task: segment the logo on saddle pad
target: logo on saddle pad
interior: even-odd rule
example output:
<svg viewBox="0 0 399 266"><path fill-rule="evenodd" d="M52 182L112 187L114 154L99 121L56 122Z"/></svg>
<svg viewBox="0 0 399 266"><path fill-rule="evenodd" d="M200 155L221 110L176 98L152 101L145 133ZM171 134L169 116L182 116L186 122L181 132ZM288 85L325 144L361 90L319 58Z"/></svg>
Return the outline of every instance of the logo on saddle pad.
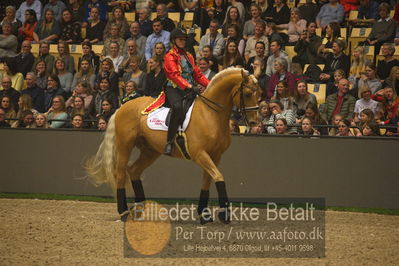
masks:
<svg viewBox="0 0 399 266"><path fill-rule="evenodd" d="M167 116L169 112L170 108L165 107L161 107L157 109L148 114L147 123L147 125L150 129L155 130L167 131L168 130L168 126L166 124ZM193 107L193 103L188 110L184 121L182 127L179 127L179 131L184 131L187 129L190 120Z"/></svg>

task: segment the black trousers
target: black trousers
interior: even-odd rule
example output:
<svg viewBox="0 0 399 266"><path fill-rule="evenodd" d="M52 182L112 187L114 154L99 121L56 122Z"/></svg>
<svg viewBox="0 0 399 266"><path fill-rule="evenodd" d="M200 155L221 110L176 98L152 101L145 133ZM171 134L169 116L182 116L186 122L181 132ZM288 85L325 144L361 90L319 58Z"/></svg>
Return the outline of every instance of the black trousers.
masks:
<svg viewBox="0 0 399 266"><path fill-rule="evenodd" d="M166 98L170 108L172 109L171 114L168 130L167 138L167 142L169 143L174 141L174 138L177 132L179 125L181 125L184 121L185 116L183 108L183 100L187 94L189 92L180 89L169 86L168 85L165 89Z"/></svg>

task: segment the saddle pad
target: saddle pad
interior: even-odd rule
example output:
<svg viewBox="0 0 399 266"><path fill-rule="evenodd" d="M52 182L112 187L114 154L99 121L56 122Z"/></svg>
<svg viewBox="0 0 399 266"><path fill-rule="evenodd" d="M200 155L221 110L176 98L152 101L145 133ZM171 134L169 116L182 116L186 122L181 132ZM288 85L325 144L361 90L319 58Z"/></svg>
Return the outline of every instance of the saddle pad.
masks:
<svg viewBox="0 0 399 266"><path fill-rule="evenodd" d="M168 127L165 122L170 108L165 107L161 107L157 109L148 114L147 121L147 125L150 129L154 130L158 130L167 131ZM178 131L185 131L187 128L190 120L193 107L194 103L193 103L188 110L185 119L183 123L183 128L179 127Z"/></svg>

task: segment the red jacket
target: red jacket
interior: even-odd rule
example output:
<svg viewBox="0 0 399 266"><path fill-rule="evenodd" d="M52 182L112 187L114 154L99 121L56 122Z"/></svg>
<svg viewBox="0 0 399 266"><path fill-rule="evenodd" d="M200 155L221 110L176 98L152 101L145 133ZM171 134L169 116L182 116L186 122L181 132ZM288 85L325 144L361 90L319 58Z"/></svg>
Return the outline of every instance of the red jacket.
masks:
<svg viewBox="0 0 399 266"><path fill-rule="evenodd" d="M192 55L180 49L175 48L171 48L165 56L164 61L164 68L167 79L173 83L180 88L184 90L189 86L189 82L184 79L181 75L182 70L181 65L181 60L180 56L185 52L187 56L190 63L193 67L193 77L196 82L205 87L208 85L209 81L202 73L196 65L194 59Z"/></svg>

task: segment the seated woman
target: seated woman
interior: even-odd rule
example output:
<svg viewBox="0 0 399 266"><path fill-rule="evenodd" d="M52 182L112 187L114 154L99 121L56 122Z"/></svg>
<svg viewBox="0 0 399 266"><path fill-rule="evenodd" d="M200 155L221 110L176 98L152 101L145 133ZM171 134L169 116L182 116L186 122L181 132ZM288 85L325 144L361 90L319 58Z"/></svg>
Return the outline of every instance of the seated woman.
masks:
<svg viewBox="0 0 399 266"><path fill-rule="evenodd" d="M299 131L299 134L304 135L320 135L320 134L317 130L313 128L313 123L311 118L304 116L301 120L301 127Z"/></svg>
<svg viewBox="0 0 399 266"><path fill-rule="evenodd" d="M261 10L260 6L255 3L252 3L249 9L250 13L251 19L247 20L244 24L243 31L243 38L247 41L249 37L254 35L255 33L255 25L257 21L261 19L261 14L262 10Z"/></svg>
<svg viewBox="0 0 399 266"><path fill-rule="evenodd" d="M307 24L306 20L302 19L298 8L292 8L291 10L289 23L285 24L281 24L276 27L280 29L284 29L288 30L287 33L289 38L288 43L290 45L295 45L299 39L301 35L306 29L306 24Z"/></svg>
<svg viewBox="0 0 399 266"><path fill-rule="evenodd" d="M51 9L46 9L43 14L43 19L39 21L39 22L33 34L34 41L37 43L40 43L44 41L48 43L56 43L60 35L60 27L54 16L54 11Z"/></svg>
<svg viewBox="0 0 399 266"><path fill-rule="evenodd" d="M222 33L226 38L227 36L227 30L230 26L234 24L237 25L237 26L239 30L239 35L243 34L242 33L243 27L243 22L241 16L237 7L236 7L233 6L228 9L222 28Z"/></svg>
<svg viewBox="0 0 399 266"><path fill-rule="evenodd" d="M72 95L66 102L66 107L68 107L72 106L74 98L78 97L82 97L84 100L84 108L87 109L90 107L92 100L93 97L90 86L87 82L83 81L79 82L78 82L72 93Z"/></svg>
<svg viewBox="0 0 399 266"><path fill-rule="evenodd" d="M72 55L70 55L70 51L68 43L62 40L60 40L57 45L58 57L58 58L62 58L65 63L66 71L71 73L74 74L75 72L75 66L74 59Z"/></svg>
<svg viewBox="0 0 399 266"><path fill-rule="evenodd" d="M106 78L109 80L110 84L110 88L118 97L119 95L119 89L118 84L119 78L117 73L115 72L113 63L111 59L107 58L106 58L101 61L101 65L100 70L96 77L95 88L99 89L100 81L102 78Z"/></svg>
<svg viewBox="0 0 399 266"><path fill-rule="evenodd" d="M21 28L20 27L19 32L20 40L25 40L32 41L34 40L33 33L37 26L37 20L36 13L33 9L29 9L25 11L25 21Z"/></svg>
<svg viewBox="0 0 399 266"><path fill-rule="evenodd" d="M6 57L4 63L4 73L1 74L0 80L2 80L3 75L8 75L11 79L11 87L18 91L21 91L23 87L24 81L24 77L22 73L18 72L18 67L16 63L16 60L12 57Z"/></svg>
<svg viewBox="0 0 399 266"><path fill-rule="evenodd" d="M293 126L295 122L295 115L291 109L283 110L284 107L282 103L278 100L271 100L269 104L269 108L270 108L272 114L269 119L268 124L274 125L277 119L283 118L287 121L286 126L292 126L292 127L288 129L287 133L289 134L298 132L297 131L295 127L293 127ZM267 130L269 134L276 134L276 129L272 126L268 126Z"/></svg>
<svg viewBox="0 0 399 266"><path fill-rule="evenodd" d="M382 87L382 83L381 82L376 75L376 67L374 63L370 62L366 64L365 72L362 73L358 82L353 88L350 92L352 96L358 98L358 92L360 88L365 87L369 87L371 90L372 94L374 94L378 92Z"/></svg>
<svg viewBox="0 0 399 266"><path fill-rule="evenodd" d="M298 117L302 117L304 116L306 111L306 107L310 104L317 104L317 100L315 95L311 93L308 92L307 85L306 81L302 80L297 82L296 90L294 92L294 100L293 104L295 105L296 112L296 116Z"/></svg>
<svg viewBox="0 0 399 266"><path fill-rule="evenodd" d="M116 109L113 105L112 100L106 98L101 101L101 113L96 116L97 118L102 117L106 119L107 120L111 119L110 118L114 113Z"/></svg>
<svg viewBox="0 0 399 266"><path fill-rule="evenodd" d="M67 109L68 116L72 118L73 117L78 114L81 115L83 120L90 120L93 118L89 115L88 111L85 107L85 98L82 96L74 96L72 102L71 107L70 105ZM84 128L88 128L92 127L92 124L93 123L85 121L83 126Z"/></svg>
<svg viewBox="0 0 399 266"><path fill-rule="evenodd" d="M83 123L84 119L83 116L80 114L76 114L72 116L70 121L71 125L71 128L74 129L84 129L84 121Z"/></svg>
<svg viewBox="0 0 399 266"><path fill-rule="evenodd" d="M137 90L137 86L135 82L131 80L128 80L125 85L123 94L120 101L121 103L122 104L123 104L133 99L140 97L141 95Z"/></svg>
<svg viewBox="0 0 399 266"><path fill-rule="evenodd" d="M95 74L97 74L99 70L100 63L100 59L92 50L92 45L90 42L84 41L82 44L82 56L80 57L78 62L80 63L78 65L79 69L77 70L80 70L81 61L83 60L87 60L90 64Z"/></svg>
<svg viewBox="0 0 399 266"><path fill-rule="evenodd" d="M157 42L154 47L152 52L152 56L158 57L161 61L162 63L167 51L165 45L164 46L163 42Z"/></svg>
<svg viewBox="0 0 399 266"><path fill-rule="evenodd" d="M69 72L65 69L65 63L63 59L59 58L55 61L54 65L54 69L53 73L58 76L60 82L60 86L64 91L65 95L69 95L71 94L71 90L73 78L73 74Z"/></svg>
<svg viewBox="0 0 399 266"><path fill-rule="evenodd" d="M97 115L100 115L102 111L101 106L102 106L102 102L104 99L108 99L112 106L116 108L118 107L118 98L115 92L111 90L111 85L110 80L106 77L102 77L99 81L99 87L98 89L93 96L93 100L90 108L89 108L91 116L98 117Z"/></svg>
<svg viewBox="0 0 399 266"><path fill-rule="evenodd" d="M251 73L255 72L254 71L253 68L253 64L256 59L261 60L265 62L267 62L267 56L265 55L266 47L264 42L260 41L257 41L255 45L255 49L256 55L249 58L247 63L246 65L246 69Z"/></svg>
<svg viewBox="0 0 399 266"><path fill-rule="evenodd" d="M338 134L337 132L336 136L354 136L350 129L351 124L349 120L345 119L342 119L338 124Z"/></svg>
<svg viewBox="0 0 399 266"><path fill-rule="evenodd" d="M124 70L125 68L125 73L123 74L122 81L126 83L128 80L134 81L137 86L137 89L142 92L144 89L145 76L146 76L144 72L140 70L139 66L140 60L137 56L132 56L127 60Z"/></svg>
<svg viewBox="0 0 399 266"><path fill-rule="evenodd" d="M18 107L17 118L20 119L23 112L27 110L31 111L34 115L38 114L38 111L33 108L32 102L32 98L27 94L22 94L19 98L18 103Z"/></svg>
<svg viewBox="0 0 399 266"><path fill-rule="evenodd" d="M381 109L379 103L371 98L372 94L370 87L364 86L360 88L359 95L359 100L356 101L354 111L354 121L357 122L361 119L360 114L364 109L368 109L372 111L374 115L375 114Z"/></svg>
<svg viewBox="0 0 399 266"><path fill-rule="evenodd" d="M39 128L43 129L45 128L49 128L49 124L48 124L46 115L40 113L36 115L35 118L34 125L33 123L32 128Z"/></svg>
<svg viewBox="0 0 399 266"><path fill-rule="evenodd" d="M10 5L6 7L5 8L5 15L3 19L0 24L1 25L3 25L5 23L11 23L11 32L14 36L18 36L18 30L22 25L21 21L20 20L16 18L16 10L14 6Z"/></svg>
<svg viewBox="0 0 399 266"><path fill-rule="evenodd" d="M245 40L241 38L241 37L239 34L239 28L237 24L232 24L227 28L227 32L226 41L230 40L231 39L237 42L238 44L238 49L242 57L244 54L245 44Z"/></svg>
<svg viewBox="0 0 399 266"><path fill-rule="evenodd" d="M396 66L391 69L389 77L386 79L384 83L385 87L387 86L391 87L395 90L397 95L399 94L399 66ZM399 14L398 15L399 17Z"/></svg>
<svg viewBox="0 0 399 266"><path fill-rule="evenodd" d="M342 69L345 73L347 77L350 67L350 60L348 56L344 53L344 50L346 45L345 41L338 39L336 39L333 43L332 49L333 53L328 53L325 63L325 67L322 74L320 76L320 80L327 82L329 80L333 78L333 74L335 70L340 69Z"/></svg>
<svg viewBox="0 0 399 266"><path fill-rule="evenodd" d="M300 63L303 68L307 64L317 64L323 61L318 54L318 50L322 42L322 38L316 35L316 22L307 22L307 28L300 35L299 39L294 48L294 51L298 54L292 58L293 63Z"/></svg>
<svg viewBox="0 0 399 266"><path fill-rule="evenodd" d="M353 54L353 60L352 58L351 66L349 71L349 75L348 80L352 83L350 84L356 85L360 78L361 78L361 74L365 73L366 71L366 65L370 63L370 61L366 58L365 53L365 48L361 46L357 46L354 50L352 56Z"/></svg>
<svg viewBox="0 0 399 266"><path fill-rule="evenodd" d="M86 82L91 86L89 87L94 88L96 76L95 75L89 60L85 59L81 59L79 67L79 71L74 75L72 83L71 88L75 88L78 83L81 82Z"/></svg>
<svg viewBox="0 0 399 266"><path fill-rule="evenodd" d="M219 66L219 71L220 71L229 67L235 67L242 68L245 64L243 59L238 50L237 43L233 40L229 40L226 45L226 48L223 56L220 61Z"/></svg>
<svg viewBox="0 0 399 266"><path fill-rule="evenodd" d="M81 24L77 21L73 20L71 11L69 9L65 9L62 13L61 23L61 27L60 40L62 40L69 44L77 44L81 42Z"/></svg>
<svg viewBox="0 0 399 266"><path fill-rule="evenodd" d="M283 110L287 110L289 109L293 111L293 112L295 116L297 112L296 107L294 104L294 99L289 92L287 83L283 80L281 81L279 81L276 87L275 94L271 99L274 100L278 100L282 103L283 107Z"/></svg>
<svg viewBox="0 0 399 266"><path fill-rule="evenodd" d="M332 47L335 40L339 39L344 40L341 37L340 29L340 25L336 22L330 22L326 27L325 35L323 39L322 40L322 45L319 46L318 52L321 57L325 59L326 59L328 54L333 52Z"/></svg>
<svg viewBox="0 0 399 266"><path fill-rule="evenodd" d="M128 38L129 34L129 25L125 16L124 10L122 8L118 7L114 7L112 11L112 15L111 17L107 23L105 29L103 33L104 35L104 39L105 39L111 34L112 28L113 26L117 26L120 34L121 38L126 39Z"/></svg>
<svg viewBox="0 0 399 266"><path fill-rule="evenodd" d="M17 114L14 107L10 97L6 96L2 96L0 99L0 107L4 110L5 114L5 118L7 123L10 124L14 121L11 120L7 120L9 119L13 119L17 118Z"/></svg>
<svg viewBox="0 0 399 266"><path fill-rule="evenodd" d="M13 123L11 127L16 128L29 128L33 127L34 121L34 116L33 112L29 110L24 110L26 111L21 112L21 114L18 118L18 120Z"/></svg>
<svg viewBox="0 0 399 266"><path fill-rule="evenodd" d="M46 115L50 125L50 128L60 128L64 126L66 124L68 116L66 112L65 111L65 102L63 97L61 96L55 96L52 101L52 106L47 110ZM59 120L65 120L63 121L57 121Z"/></svg>
<svg viewBox="0 0 399 266"><path fill-rule="evenodd" d="M267 123L269 122L271 114L271 112L269 108L269 104L265 101L263 101L259 103L258 118L259 124L256 126L251 128L251 133L254 134L267 134Z"/></svg>
<svg viewBox="0 0 399 266"><path fill-rule="evenodd" d="M288 86L288 89L292 96L296 87L296 83L295 78L293 74L287 71L288 65L288 61L282 58L276 58L274 64L274 68L276 72L272 75L268 84L268 87L266 95L267 99L270 99L275 93L277 85L279 81L285 80Z"/></svg>
<svg viewBox="0 0 399 266"><path fill-rule="evenodd" d="M120 37L120 30L118 26L118 25L114 25L116 24L110 26L110 34L105 36L104 46L102 52L102 56L106 56L110 54L110 47L111 43L116 42L118 43L119 50L118 54L121 55L123 55L123 49L125 42L125 40L124 39Z"/></svg>
<svg viewBox="0 0 399 266"><path fill-rule="evenodd" d="M329 133L329 128L323 126L329 124L324 120L323 120L321 116L318 108L316 104L309 103L306 108L305 111L305 117L307 117L311 119L312 121L313 128L319 132L320 132L321 135L328 135ZM299 121L296 122L299 123Z"/></svg>
<svg viewBox="0 0 399 266"><path fill-rule="evenodd" d="M99 117L97 123L97 129L101 131L105 131L107 127L107 120L102 117Z"/></svg>
<svg viewBox="0 0 399 266"><path fill-rule="evenodd" d="M390 120L394 118L399 108L399 98L396 93L394 89L390 87L387 87L382 90L378 91L375 95L372 96L372 99L378 101L382 103L382 110L384 110L384 115L383 119L384 124L389 124Z"/></svg>
<svg viewBox="0 0 399 266"><path fill-rule="evenodd" d="M87 22L86 31L86 36L84 42L88 42L91 44L102 44L103 42L103 34L106 24L105 22L100 20L100 10L99 8L95 6L91 8L90 13L90 18L88 24Z"/></svg>
<svg viewBox="0 0 399 266"><path fill-rule="evenodd" d="M372 110L368 109L363 109L360 113L359 117L360 117L356 122L354 121L352 122L352 126L357 126L357 128L354 128L354 134L357 136L362 136L363 129L369 124L371 123L375 123L374 113Z"/></svg>
<svg viewBox="0 0 399 266"><path fill-rule="evenodd" d="M122 63L124 59L124 57L120 55L119 54L119 44L116 42L111 42L109 46L109 55L108 55L104 58L109 58L113 63L114 69L116 73L119 73L120 69L121 67L122 69Z"/></svg>
<svg viewBox="0 0 399 266"><path fill-rule="evenodd" d="M267 21L272 21L277 24L275 25L285 24L289 23L290 17L290 10L286 3L288 1L284 0L275 0L275 5L270 5L267 9L262 15L263 18Z"/></svg>
<svg viewBox="0 0 399 266"><path fill-rule="evenodd" d="M161 60L157 57L153 57L149 59L148 63L150 71L146 74L145 78L144 87L144 95L149 96L156 98L162 92L166 79L165 73L163 68L161 65Z"/></svg>
<svg viewBox="0 0 399 266"><path fill-rule="evenodd" d="M40 88L44 90L47 86L47 76L48 78L47 70L47 66L45 61L41 60L42 61L38 61L34 67L35 69L34 74L35 72L36 78L36 85Z"/></svg>

